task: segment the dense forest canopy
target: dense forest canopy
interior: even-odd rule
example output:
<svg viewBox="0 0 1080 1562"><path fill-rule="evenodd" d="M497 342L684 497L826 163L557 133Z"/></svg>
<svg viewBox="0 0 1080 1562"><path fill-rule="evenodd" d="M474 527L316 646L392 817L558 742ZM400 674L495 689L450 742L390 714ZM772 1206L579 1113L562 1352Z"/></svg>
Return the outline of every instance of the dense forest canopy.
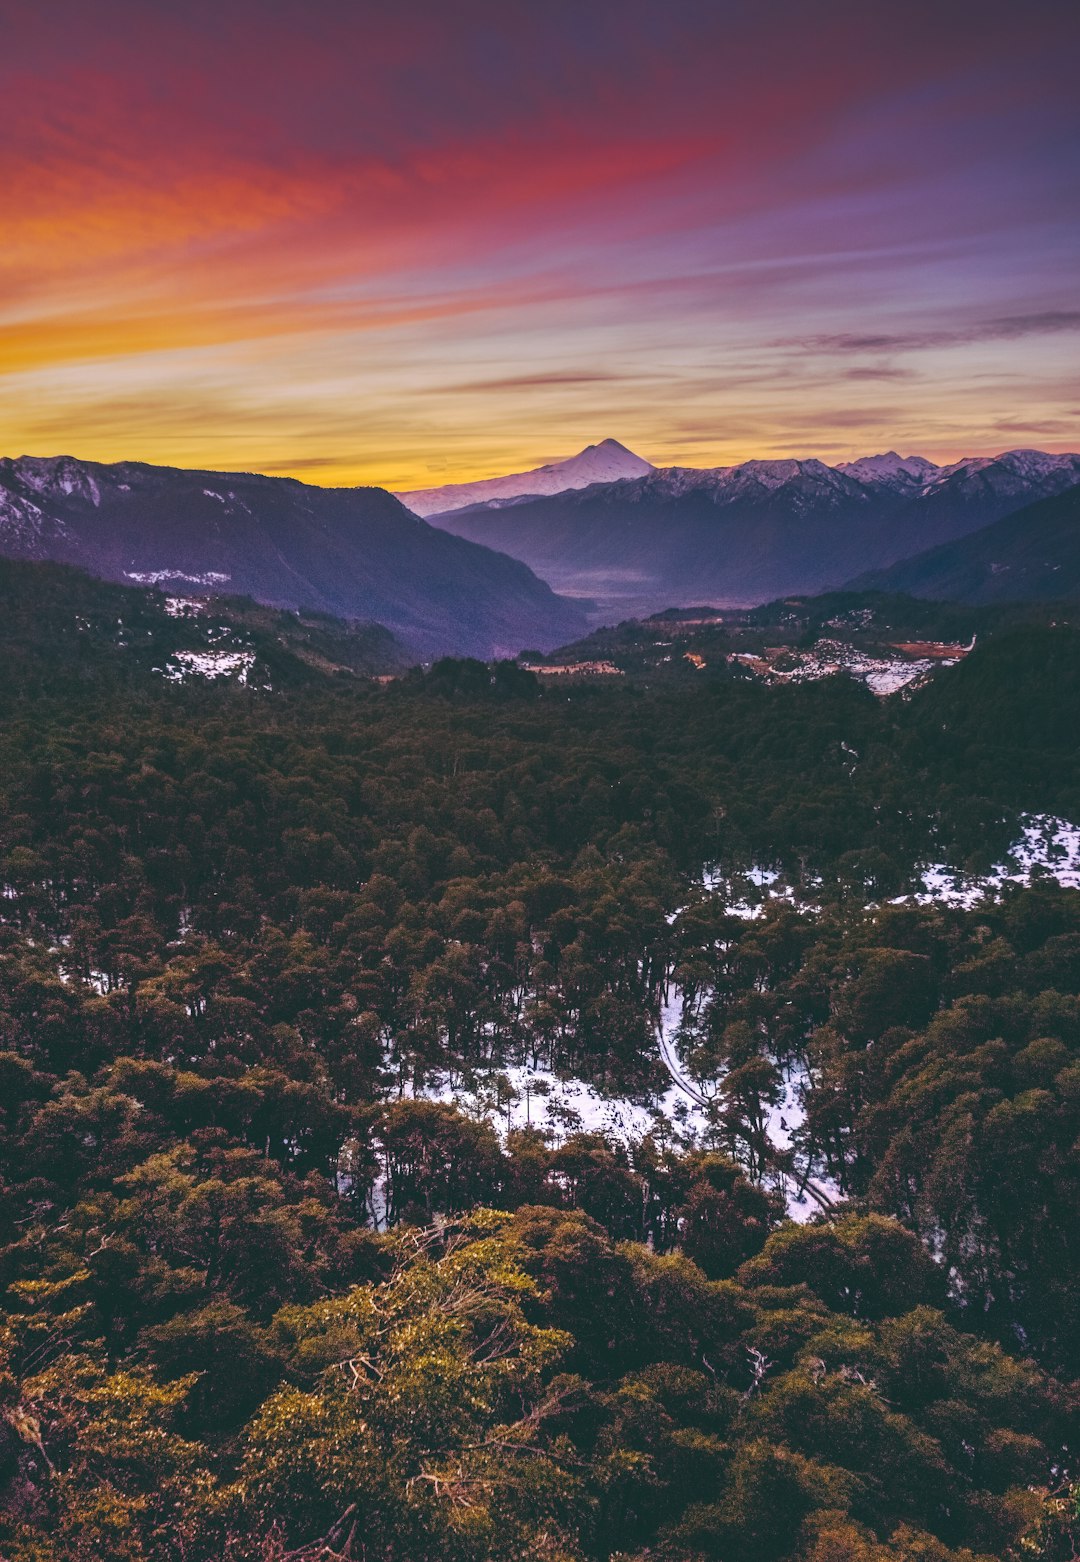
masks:
<svg viewBox="0 0 1080 1562"><path fill-rule="evenodd" d="M1068 1496L1076 1447L1080 895L1046 876L965 908L904 901L921 862L944 861L981 873L1004 855L1028 812L1080 821L1080 632L1064 624L1009 625L909 697L880 700L846 677L773 689L733 679L677 688L542 686L514 664L444 662L384 685L355 676L390 648L359 630L351 666L329 626L239 621L274 675L245 683L161 678L158 607L146 605L146 654L112 631L103 588L60 572L22 570L1 633L0 967L0 1554L12 1562L548 1559L552 1562L906 1562L1076 1554ZM710 1104L702 1127L660 1119L638 1138L507 1126L499 1101L523 1061L648 1107L668 1085L655 1024L673 982L685 998L678 1048ZM792 890L747 917L701 878L707 863L728 883L768 868ZM433 1085L448 1078L489 1081L491 1110L459 1111ZM802 1113L783 1149L769 1139L769 1114L795 1079ZM789 1219L784 1194L809 1184L829 1190L817 1216Z"/></svg>

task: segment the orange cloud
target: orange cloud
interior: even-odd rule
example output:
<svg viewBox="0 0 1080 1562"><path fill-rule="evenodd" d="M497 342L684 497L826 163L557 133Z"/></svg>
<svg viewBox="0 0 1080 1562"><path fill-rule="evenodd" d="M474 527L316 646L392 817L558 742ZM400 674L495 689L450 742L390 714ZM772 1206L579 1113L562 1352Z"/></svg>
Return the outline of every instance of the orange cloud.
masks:
<svg viewBox="0 0 1080 1562"><path fill-rule="evenodd" d="M657 459L695 441L718 458L797 440L807 390L838 441L859 415L859 382L874 378L891 387L879 421L934 423L941 446L1001 417L998 363L979 322L1072 309L1061 224L1069 173L1059 153L1076 114L1066 25L967 0L948 11L914 0L899 30L886 10L835 0L810 13L795 0L769 0L733 13L709 0L507 7L496 0L415 1L393 12L362 0L194 0L168 10L146 0L17 7L0 56L0 97L9 130L0 142L0 408L10 440L210 463L241 443L244 462L423 485L433 452L466 477L611 432L639 439ZM999 341L1031 419L1048 427L1068 416L1061 349L1047 339ZM888 343L919 338L952 355L928 380L891 362ZM886 343L872 362L840 361L822 343L871 335Z"/></svg>

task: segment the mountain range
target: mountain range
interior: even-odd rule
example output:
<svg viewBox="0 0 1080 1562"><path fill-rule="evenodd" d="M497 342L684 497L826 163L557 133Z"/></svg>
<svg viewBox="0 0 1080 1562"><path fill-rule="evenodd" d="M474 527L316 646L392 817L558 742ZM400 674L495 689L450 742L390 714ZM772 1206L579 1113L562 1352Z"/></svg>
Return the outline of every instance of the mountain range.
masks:
<svg viewBox="0 0 1080 1562"><path fill-rule="evenodd" d="M178 469L128 462L105 465L64 456L0 459L0 556L74 564L108 581L155 586L180 595L245 595L276 608L303 609L387 627L411 657L514 657L525 645L543 652L575 640L590 626L697 603L739 607L851 585L977 602L1080 593L1080 550L1074 540L1080 455L1021 450L946 465L892 451L832 466L816 459L756 460L713 469L657 468L610 438L533 471L395 496L379 488L320 488L289 478Z"/></svg>
<svg viewBox="0 0 1080 1562"><path fill-rule="evenodd" d="M584 622L579 606L559 598L521 562L429 526L383 489L316 488L288 478L177 469L130 462L106 465L62 457L0 459L0 553L12 558L43 559L78 565L101 578L131 584L154 585L180 593L246 595L273 606L323 611L348 620L377 622L392 631L414 656L471 655L486 658L514 655L525 645L549 648L581 632Z"/></svg>
<svg viewBox="0 0 1080 1562"><path fill-rule="evenodd" d="M714 469L668 468L548 493L502 495L465 505L428 513L434 525L521 559L557 591L597 601L592 620L708 600L720 605L745 606L787 594L824 591L975 531L1032 501L1053 496L1080 482L1080 455L1018 450L941 466L919 456L902 457L893 451L832 467L817 459L756 460ZM545 486L559 480L555 468L543 468Z"/></svg>

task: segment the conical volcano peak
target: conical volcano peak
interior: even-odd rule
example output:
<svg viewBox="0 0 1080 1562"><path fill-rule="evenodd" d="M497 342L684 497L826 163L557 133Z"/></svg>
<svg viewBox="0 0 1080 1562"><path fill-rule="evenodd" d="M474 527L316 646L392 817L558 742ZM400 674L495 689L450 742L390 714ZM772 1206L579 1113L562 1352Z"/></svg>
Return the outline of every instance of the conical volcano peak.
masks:
<svg viewBox="0 0 1080 1562"><path fill-rule="evenodd" d="M426 516L464 508L474 504L530 496L547 496L592 485L642 477L654 470L652 464L612 438L606 438L595 444L590 444L575 455L522 472L463 484L450 484L435 488L398 493L398 497L415 513Z"/></svg>

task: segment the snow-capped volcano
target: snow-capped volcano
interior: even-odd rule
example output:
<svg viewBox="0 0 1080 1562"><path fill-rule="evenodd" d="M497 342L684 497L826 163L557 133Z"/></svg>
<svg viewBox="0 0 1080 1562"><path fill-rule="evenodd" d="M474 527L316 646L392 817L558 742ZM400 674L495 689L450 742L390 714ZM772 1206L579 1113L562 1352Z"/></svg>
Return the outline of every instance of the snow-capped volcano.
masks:
<svg viewBox="0 0 1080 1562"><path fill-rule="evenodd" d="M475 504L524 496L547 496L600 483L609 483L641 477L654 470L653 465L613 439L605 439L597 444L588 446L576 455L529 471L462 484L449 484L428 489L400 492L396 495L410 510L423 517L458 510Z"/></svg>

